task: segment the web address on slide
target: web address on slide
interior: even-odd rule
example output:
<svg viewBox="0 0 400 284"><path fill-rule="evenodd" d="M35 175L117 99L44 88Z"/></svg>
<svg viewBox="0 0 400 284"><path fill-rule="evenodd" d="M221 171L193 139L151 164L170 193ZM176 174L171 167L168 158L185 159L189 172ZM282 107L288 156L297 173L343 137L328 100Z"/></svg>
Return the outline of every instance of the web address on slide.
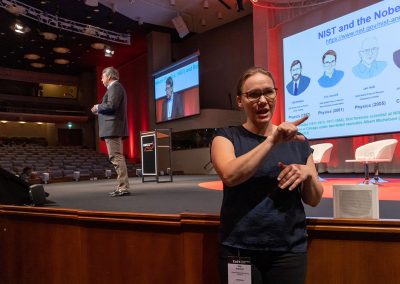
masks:
<svg viewBox="0 0 400 284"><path fill-rule="evenodd" d="M343 34L336 37L332 38L326 40L326 45L328 45L347 39L375 30L386 26L400 22L400 16L398 16L393 18L385 20L369 26L358 29L358 30Z"/></svg>

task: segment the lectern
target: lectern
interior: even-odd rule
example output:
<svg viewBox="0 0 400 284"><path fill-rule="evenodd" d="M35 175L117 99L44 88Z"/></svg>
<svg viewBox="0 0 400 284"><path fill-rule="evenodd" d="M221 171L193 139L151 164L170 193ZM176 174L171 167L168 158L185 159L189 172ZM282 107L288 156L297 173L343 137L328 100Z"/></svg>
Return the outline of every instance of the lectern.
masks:
<svg viewBox="0 0 400 284"><path fill-rule="evenodd" d="M142 182L152 181L161 182L173 182L171 151L172 153L171 134L171 129L156 129L153 131L140 131L141 145L141 152L142 158L141 160Z"/></svg>

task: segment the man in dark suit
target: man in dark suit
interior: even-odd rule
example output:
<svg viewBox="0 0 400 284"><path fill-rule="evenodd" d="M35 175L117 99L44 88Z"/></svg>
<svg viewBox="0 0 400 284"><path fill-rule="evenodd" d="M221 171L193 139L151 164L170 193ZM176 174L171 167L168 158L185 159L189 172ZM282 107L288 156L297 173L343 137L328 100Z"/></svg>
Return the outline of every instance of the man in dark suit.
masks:
<svg viewBox="0 0 400 284"><path fill-rule="evenodd" d="M115 68L111 67L106 67L102 73L102 82L107 89L101 103L93 106L91 110L94 114L98 115L99 131L99 137L106 142L109 159L114 166L118 176L117 177L118 185L117 189L110 193L110 196L116 197L117 196L129 195L129 182L126 163L123 153L123 146L122 139L128 138L127 111L127 97L124 87L118 82L119 74Z"/></svg>
<svg viewBox="0 0 400 284"><path fill-rule="evenodd" d="M183 109L183 105L181 95L178 93L174 93L173 90L173 81L172 77L168 77L166 81L166 99L163 103L162 108L162 117L163 121L181 117L184 115Z"/></svg>
<svg viewBox="0 0 400 284"><path fill-rule="evenodd" d="M302 65L300 60L294 60L291 65L290 72L291 70L292 81L287 84L286 88L289 93L294 96L298 96L299 95L306 90L310 83L310 78L301 74L302 70Z"/></svg>

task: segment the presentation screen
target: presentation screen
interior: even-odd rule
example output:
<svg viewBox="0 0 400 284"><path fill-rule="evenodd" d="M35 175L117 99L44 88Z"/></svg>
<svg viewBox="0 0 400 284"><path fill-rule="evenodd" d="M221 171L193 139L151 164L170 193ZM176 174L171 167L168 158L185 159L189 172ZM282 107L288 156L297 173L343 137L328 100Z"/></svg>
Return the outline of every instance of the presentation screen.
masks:
<svg viewBox="0 0 400 284"><path fill-rule="evenodd" d="M283 38L285 120L292 121L309 114L309 119L299 127L300 131L310 139L315 139L396 132L400 131L400 41L398 36L400 29L400 5L398 1L383 1L287 37Z"/></svg>
<svg viewBox="0 0 400 284"><path fill-rule="evenodd" d="M195 115L200 113L199 98L199 53L196 53L179 61L153 74L154 84L154 93L156 117L156 122L158 123Z"/></svg>

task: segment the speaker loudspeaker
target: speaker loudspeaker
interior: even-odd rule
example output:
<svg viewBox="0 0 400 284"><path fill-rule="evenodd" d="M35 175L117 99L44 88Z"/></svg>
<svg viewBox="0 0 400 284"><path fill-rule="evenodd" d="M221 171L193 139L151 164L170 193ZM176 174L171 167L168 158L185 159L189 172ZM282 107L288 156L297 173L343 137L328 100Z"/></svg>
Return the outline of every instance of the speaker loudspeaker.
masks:
<svg viewBox="0 0 400 284"><path fill-rule="evenodd" d="M182 17L180 16L178 16L174 18L173 17L172 22L180 37L181 38L185 37L188 33L189 35L189 30Z"/></svg>
<svg viewBox="0 0 400 284"><path fill-rule="evenodd" d="M29 195L29 184L28 184L13 174L4 169L0 168L0 204L21 205L27 204L31 204L32 202Z"/></svg>
<svg viewBox="0 0 400 284"><path fill-rule="evenodd" d="M46 196L43 185L39 184L34 185L30 185L12 173L0 167L0 204L15 205L42 205L47 203Z"/></svg>
<svg viewBox="0 0 400 284"><path fill-rule="evenodd" d="M379 193L378 186L371 184L367 185L363 184L364 185L333 185L333 204L334 210L333 214L334 218L368 219L379 219Z"/></svg>

